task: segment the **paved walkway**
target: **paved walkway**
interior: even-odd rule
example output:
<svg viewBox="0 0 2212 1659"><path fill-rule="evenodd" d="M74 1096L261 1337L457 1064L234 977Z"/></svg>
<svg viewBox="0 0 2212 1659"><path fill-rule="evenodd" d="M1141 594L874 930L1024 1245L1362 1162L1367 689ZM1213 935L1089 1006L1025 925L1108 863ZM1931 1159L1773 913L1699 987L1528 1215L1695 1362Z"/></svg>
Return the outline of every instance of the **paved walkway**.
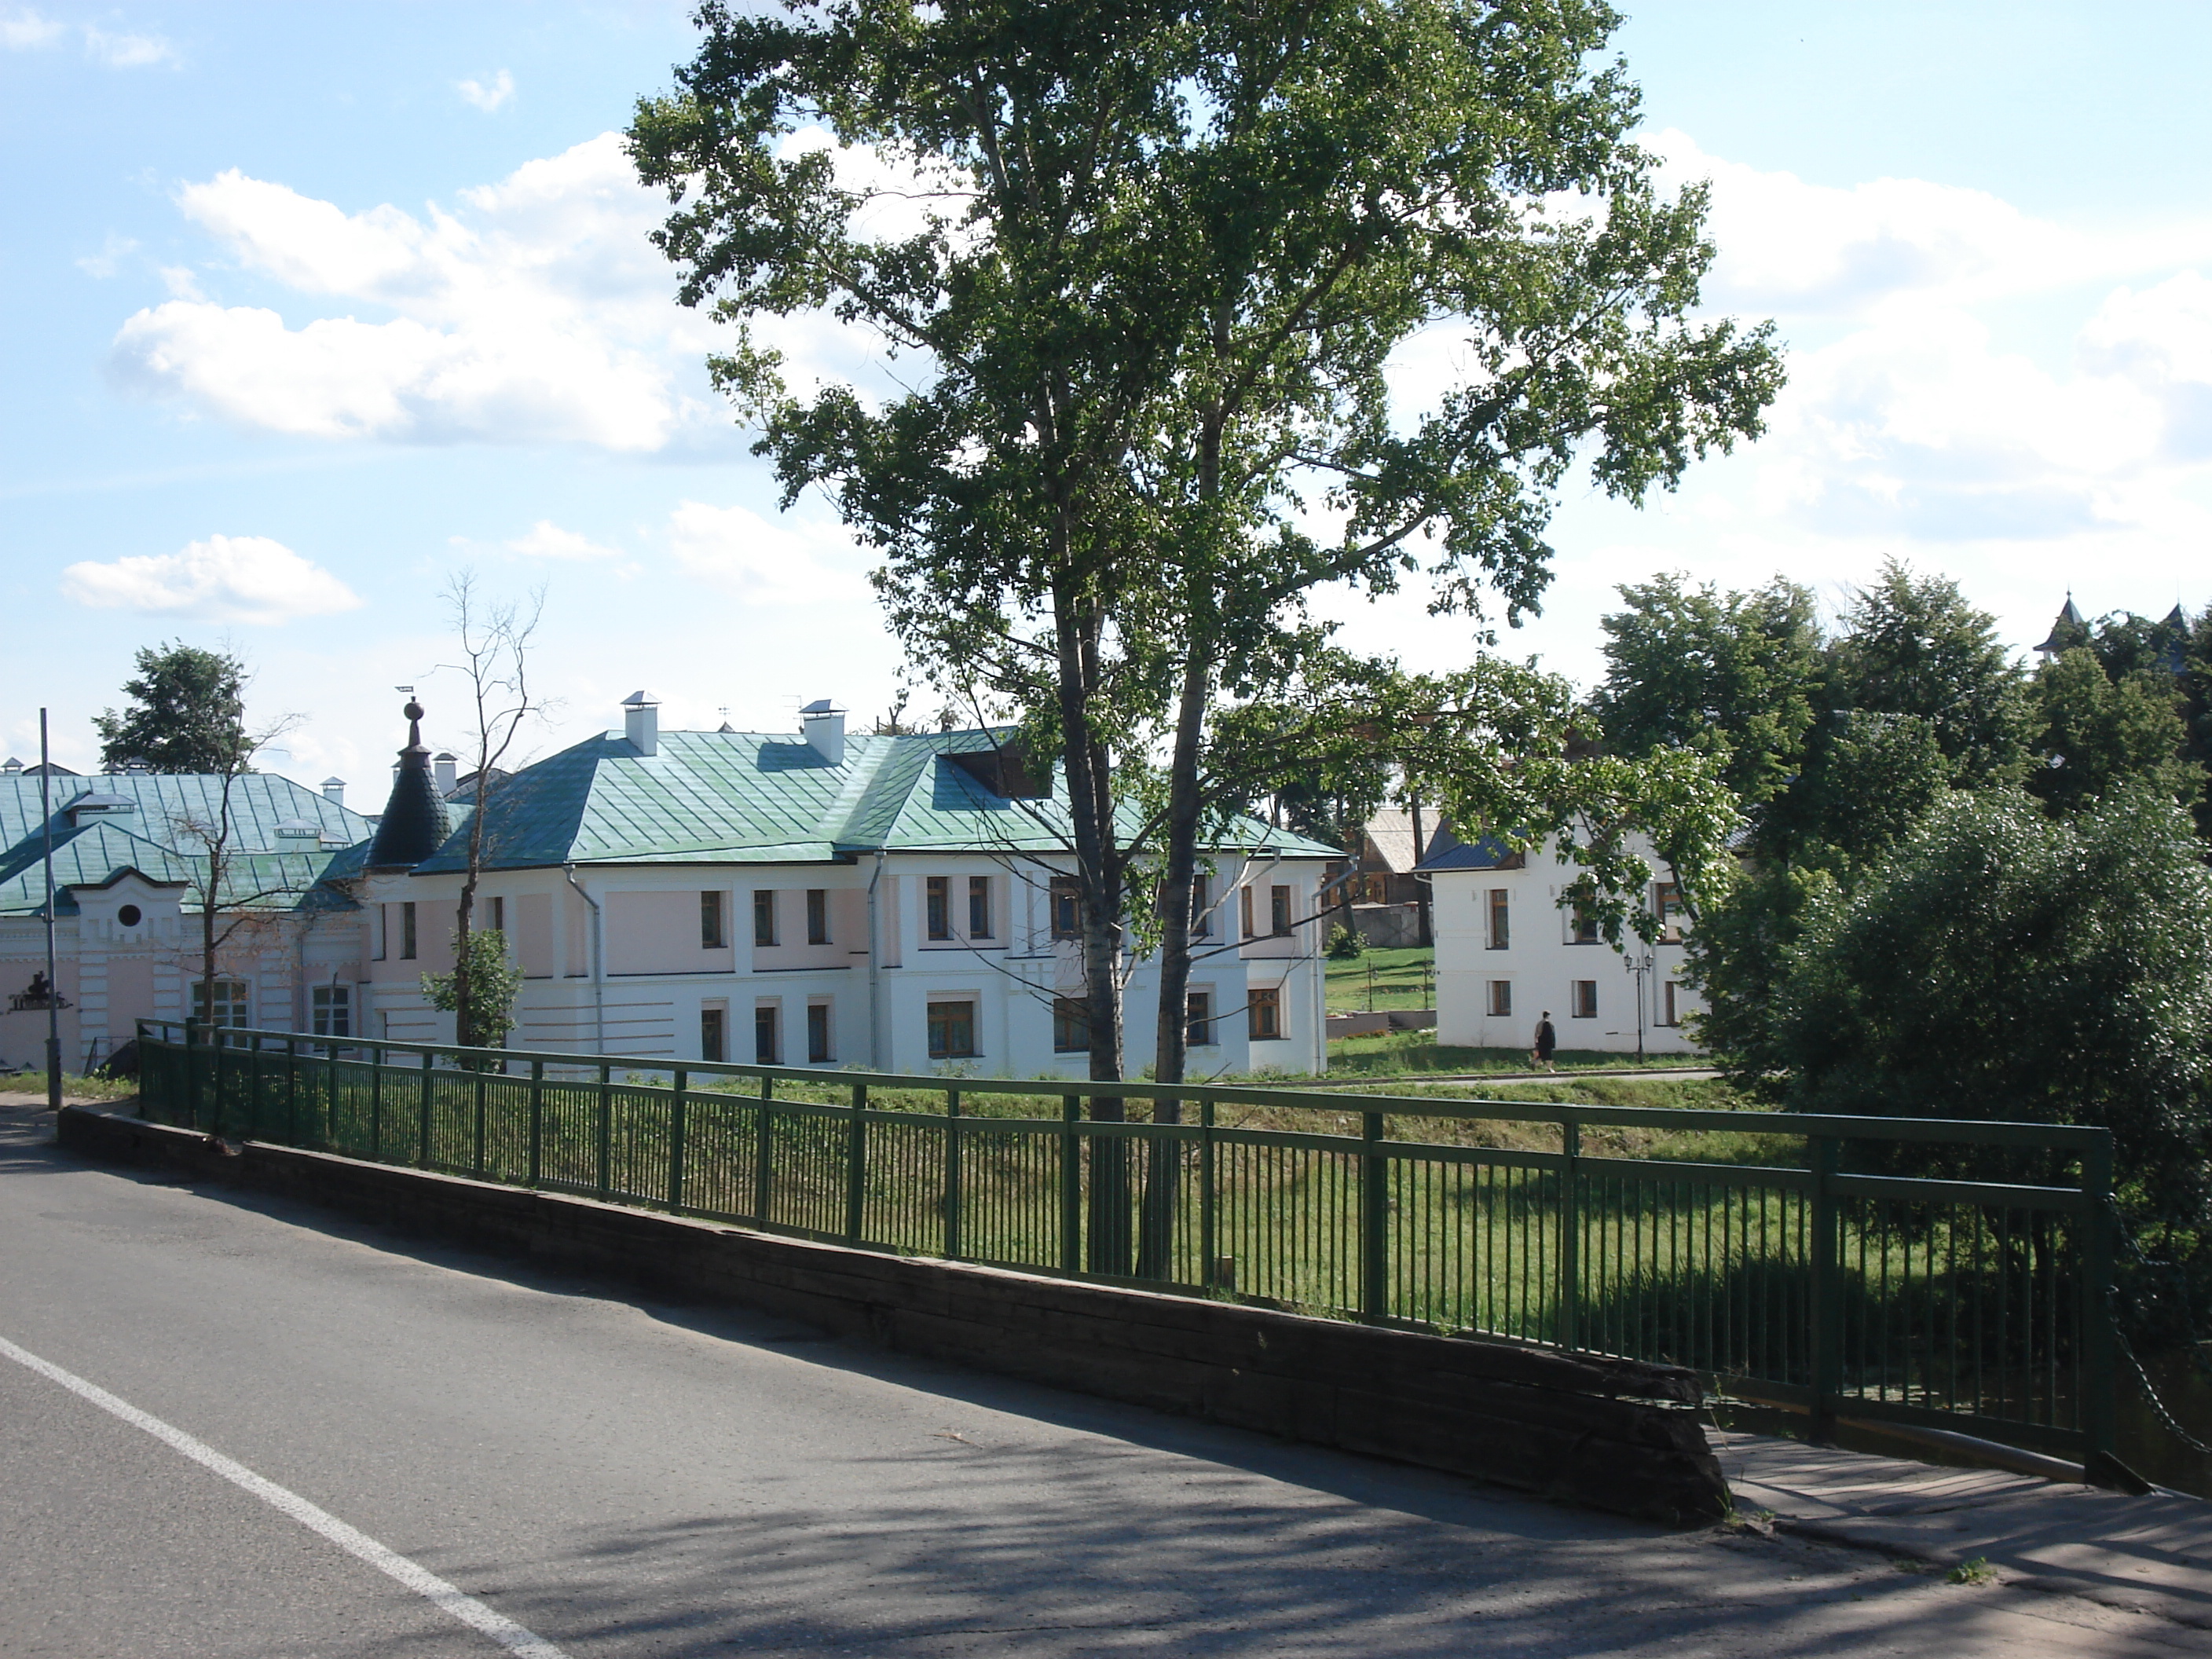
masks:
<svg viewBox="0 0 2212 1659"><path fill-rule="evenodd" d="M1716 1433L1713 1443L1742 1511L1771 1510L1775 1527L1807 1537L1886 1553L1897 1560L1941 1571L1979 1558L2004 1584L2079 1597L2212 1632L2212 1501L2157 1495L2137 1498L2000 1472L1948 1468L1745 1434Z"/></svg>

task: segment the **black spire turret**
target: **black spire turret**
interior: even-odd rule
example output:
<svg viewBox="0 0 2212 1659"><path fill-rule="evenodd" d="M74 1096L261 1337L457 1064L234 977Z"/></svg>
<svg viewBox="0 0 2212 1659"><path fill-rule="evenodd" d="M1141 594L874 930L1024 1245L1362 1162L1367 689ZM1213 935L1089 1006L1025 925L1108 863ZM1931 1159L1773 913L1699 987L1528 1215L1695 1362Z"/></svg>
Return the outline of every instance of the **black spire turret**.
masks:
<svg viewBox="0 0 2212 1659"><path fill-rule="evenodd" d="M2046 656L2055 656L2077 646L2087 643L2090 636L2087 625L2068 591L2064 604L2055 622L2049 637L2033 649Z"/></svg>
<svg viewBox="0 0 2212 1659"><path fill-rule="evenodd" d="M398 754L399 768L375 836L364 861L368 870L408 869L432 856L451 833L450 819L430 774L430 752L420 739L419 723L426 711L411 698L402 711L410 722L409 743Z"/></svg>

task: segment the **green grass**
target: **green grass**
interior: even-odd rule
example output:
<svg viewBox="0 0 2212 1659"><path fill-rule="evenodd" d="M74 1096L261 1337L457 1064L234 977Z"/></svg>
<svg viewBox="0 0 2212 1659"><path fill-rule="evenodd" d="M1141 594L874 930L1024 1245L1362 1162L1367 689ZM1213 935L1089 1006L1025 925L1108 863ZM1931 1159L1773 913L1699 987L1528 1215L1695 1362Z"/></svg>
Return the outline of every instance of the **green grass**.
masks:
<svg viewBox="0 0 2212 1659"><path fill-rule="evenodd" d="M1406 1031L1334 1039L1328 1043L1331 1079L1364 1076L1407 1076L1436 1073L1527 1073L1533 1069L1528 1050L1440 1045L1429 1032ZM1562 1049L1553 1058L1562 1073L1591 1069L1677 1069L1705 1064L1698 1056L1651 1056L1639 1062L1633 1054Z"/></svg>
<svg viewBox="0 0 2212 1659"><path fill-rule="evenodd" d="M62 1080L64 1098L66 1102L110 1101L131 1097L139 1091L136 1079L118 1079L64 1073ZM0 1075L0 1091L14 1094L33 1094L46 1097L46 1074L41 1071Z"/></svg>
<svg viewBox="0 0 2212 1659"><path fill-rule="evenodd" d="M1347 961L1325 960L1327 1010L1331 1013L1401 1009L1426 1008L1433 1006L1433 949L1429 947L1369 948L1359 958Z"/></svg>

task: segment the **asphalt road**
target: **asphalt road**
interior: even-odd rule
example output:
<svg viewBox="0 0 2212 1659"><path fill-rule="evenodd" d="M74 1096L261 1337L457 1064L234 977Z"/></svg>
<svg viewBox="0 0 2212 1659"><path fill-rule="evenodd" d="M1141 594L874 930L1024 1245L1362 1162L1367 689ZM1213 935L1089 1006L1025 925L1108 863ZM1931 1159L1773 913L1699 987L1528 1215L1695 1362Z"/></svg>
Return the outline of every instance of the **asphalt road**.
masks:
<svg viewBox="0 0 2212 1659"><path fill-rule="evenodd" d="M46 1144L50 1118L0 1107L0 1338L194 1437L574 1656L1426 1655L2131 1656L2202 1650L2203 1633L2057 1596L1906 1577L1878 1555L1718 1530L1677 1535L1500 1495L1459 1482L881 1354L772 1319L642 1301L623 1290L422 1244L310 1210L76 1163ZM500 1644L146 1431L0 1354L0 1656L499 1656Z"/></svg>

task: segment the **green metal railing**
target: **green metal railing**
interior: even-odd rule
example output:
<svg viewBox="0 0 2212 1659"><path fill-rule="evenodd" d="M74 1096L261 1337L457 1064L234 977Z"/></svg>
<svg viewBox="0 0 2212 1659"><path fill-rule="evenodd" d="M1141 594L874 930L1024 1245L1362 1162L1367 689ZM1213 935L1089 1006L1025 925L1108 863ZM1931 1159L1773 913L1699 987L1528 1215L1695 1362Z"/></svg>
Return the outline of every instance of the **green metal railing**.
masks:
<svg viewBox="0 0 2212 1659"><path fill-rule="evenodd" d="M1811 1413L1817 1432L1839 1416L1954 1429L2088 1462L2113 1446L2115 1357L2103 1290L2112 1283L2111 1138L2102 1128L1435 1098L1222 1085L925 1077L694 1062L529 1053L143 1023L140 1026L142 1110L155 1121L697 1216L858 1246L1249 1300L1320 1315L1514 1339L1694 1367L1724 1391ZM2059 1173L2069 1184L1912 1177L1867 1170L1909 1147L1957 1167L1979 1155ZM1718 1141L1728 1157L1632 1156L1622 1133Z"/></svg>

